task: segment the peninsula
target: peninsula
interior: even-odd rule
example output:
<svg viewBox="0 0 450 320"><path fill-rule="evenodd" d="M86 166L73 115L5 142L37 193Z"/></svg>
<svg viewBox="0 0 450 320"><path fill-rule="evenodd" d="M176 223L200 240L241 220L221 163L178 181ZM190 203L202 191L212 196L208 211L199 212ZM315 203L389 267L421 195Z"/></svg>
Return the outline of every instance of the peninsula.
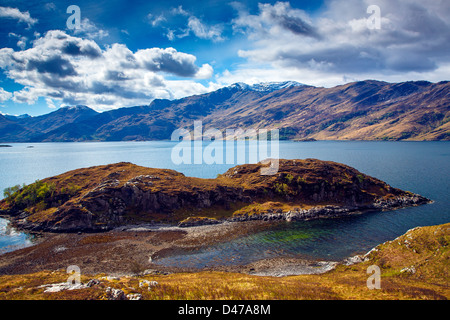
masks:
<svg viewBox="0 0 450 320"><path fill-rule="evenodd" d="M213 179L188 177L174 170L148 168L124 162L74 170L21 187L17 186L6 190L6 198L0 201L0 214L9 218L17 228L32 231L59 232L102 232L126 225L167 223L183 227L205 224L215 224L226 221L271 220L297 220L340 216L368 210L388 210L431 202L426 198L410 192L400 190L344 164L314 159L296 160L286 160L280 159L278 172L273 175L260 175L263 163L238 165Z"/></svg>

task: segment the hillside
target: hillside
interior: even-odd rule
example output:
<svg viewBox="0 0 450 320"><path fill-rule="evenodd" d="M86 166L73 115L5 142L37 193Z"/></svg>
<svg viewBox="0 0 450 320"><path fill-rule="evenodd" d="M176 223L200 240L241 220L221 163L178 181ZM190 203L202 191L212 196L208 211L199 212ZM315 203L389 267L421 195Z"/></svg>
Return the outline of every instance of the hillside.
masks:
<svg viewBox="0 0 450 320"><path fill-rule="evenodd" d="M75 170L57 176L44 179L28 186L11 188L0 203L1 214L9 216L19 228L37 231L69 232L78 231L104 231L119 226L136 223L167 222L184 225L216 223L223 219L235 221L284 219L289 220L339 216L365 210L383 210L426 203L430 200L413 193L394 188L375 178L366 175L348 166L333 162L313 159L297 160L284 160L280 159L278 174L261 176L260 171L265 165L260 163L235 166L215 179L206 179L187 177L173 170L147 168L128 163L120 163Z"/></svg>
<svg viewBox="0 0 450 320"><path fill-rule="evenodd" d="M450 82L443 82L435 84L427 82L409 82L394 84L377 81L361 81L331 88L301 87L293 87L274 92L260 99L241 107L229 109L219 116L212 114L203 120L209 126L221 128L247 127L254 128L279 128L281 137L291 139L312 138L320 140L449 140L450 118Z"/></svg>
<svg viewBox="0 0 450 320"><path fill-rule="evenodd" d="M79 141L92 141L153 140L170 139L171 133L178 128L186 128L193 130L193 120L202 120L205 128L216 128L220 130L241 128L242 129L280 129L280 139L354 140L450 140L450 82L446 81L435 83L423 81L413 81L398 83L391 83L369 80L327 88L308 86L294 82L264 83L250 86L242 83L235 84L209 93L173 100L154 100L150 105L124 108L98 113L87 107L75 107L63 108L49 114L37 117L0 117L0 142Z"/></svg>

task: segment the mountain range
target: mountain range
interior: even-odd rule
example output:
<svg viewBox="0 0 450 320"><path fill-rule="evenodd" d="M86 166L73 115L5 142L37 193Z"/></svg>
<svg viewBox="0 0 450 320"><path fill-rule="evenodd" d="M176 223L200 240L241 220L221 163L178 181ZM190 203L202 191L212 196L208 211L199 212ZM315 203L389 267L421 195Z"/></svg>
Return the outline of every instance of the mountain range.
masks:
<svg viewBox="0 0 450 320"><path fill-rule="evenodd" d="M64 107L48 114L34 117L26 115L18 116L0 115L0 142L90 141L162 140L170 138L173 131L178 128L186 128L192 130L194 120L201 120L204 128L229 129L280 129L280 139L317 140L450 140L450 81L434 83L423 81L413 81L394 83L371 80L365 80L328 88L305 85L294 81L263 83L252 85L237 83L209 93L191 96L176 100L156 99L146 106L125 107L100 113L86 106Z"/></svg>

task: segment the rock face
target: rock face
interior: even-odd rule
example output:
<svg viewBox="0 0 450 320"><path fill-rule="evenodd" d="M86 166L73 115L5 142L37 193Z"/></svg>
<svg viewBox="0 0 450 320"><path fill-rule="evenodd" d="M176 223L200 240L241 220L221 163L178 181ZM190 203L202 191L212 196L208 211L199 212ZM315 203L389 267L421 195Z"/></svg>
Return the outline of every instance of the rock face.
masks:
<svg viewBox="0 0 450 320"><path fill-rule="evenodd" d="M334 162L308 159L304 160L279 160L279 171L274 175L268 176L259 174L263 164L240 165L232 168L215 179L204 179L188 177L173 170L147 168L127 163L121 163L75 170L46 179L21 189L0 202L1 214L10 217L17 227L29 230L54 232L103 231L123 225L134 223L148 223L152 221L178 223L181 227L217 223L223 220L237 221L258 219L269 220L283 219L292 220L336 216L364 210L384 210L426 203L430 200L410 192L394 188L379 180L364 174L351 167ZM266 206L255 214L246 213L246 208L260 204ZM271 207L272 202L289 205L290 209Z"/></svg>
<svg viewBox="0 0 450 320"><path fill-rule="evenodd" d="M380 199L371 204L351 206L336 206L330 205L320 206L316 206L309 209L301 209L299 208L292 210L277 212L273 210L269 210L256 215L250 215L246 214L240 215L236 215L232 218L228 219L228 221L238 221L261 220L267 221L276 220L281 220L292 221L337 217L359 212L375 210L380 211L393 210L399 208L418 205L430 202L430 200L416 194L401 196L386 200Z"/></svg>

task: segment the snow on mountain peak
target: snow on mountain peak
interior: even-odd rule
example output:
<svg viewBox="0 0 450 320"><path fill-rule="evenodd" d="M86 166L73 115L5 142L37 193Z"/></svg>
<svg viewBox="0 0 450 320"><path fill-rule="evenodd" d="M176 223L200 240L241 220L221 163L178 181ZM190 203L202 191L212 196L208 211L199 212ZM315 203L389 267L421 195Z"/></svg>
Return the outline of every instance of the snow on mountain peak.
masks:
<svg viewBox="0 0 450 320"><path fill-rule="evenodd" d="M281 82L266 82L258 83L250 85L246 84L247 83L240 82L233 84L229 87L233 88L237 88L243 90L249 90L263 92L272 92L278 90L296 86L305 86L304 84L294 81L285 81Z"/></svg>

